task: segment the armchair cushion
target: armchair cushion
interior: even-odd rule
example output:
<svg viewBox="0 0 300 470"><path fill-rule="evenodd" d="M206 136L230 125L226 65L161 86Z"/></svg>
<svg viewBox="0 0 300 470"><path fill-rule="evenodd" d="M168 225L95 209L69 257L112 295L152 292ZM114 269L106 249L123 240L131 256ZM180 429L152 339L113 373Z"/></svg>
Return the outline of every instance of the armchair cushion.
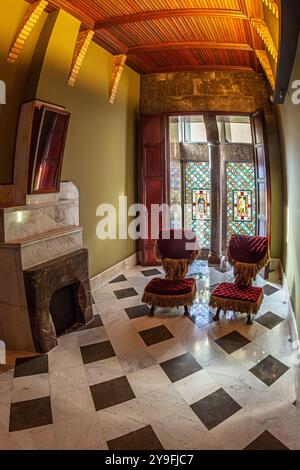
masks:
<svg viewBox="0 0 300 470"><path fill-rule="evenodd" d="M212 293L209 304L210 306L220 308L225 311L229 310L238 311L244 313L257 313L261 305L263 298L263 289L259 287L248 286L246 287L241 287L234 283L223 282L217 286Z"/></svg>

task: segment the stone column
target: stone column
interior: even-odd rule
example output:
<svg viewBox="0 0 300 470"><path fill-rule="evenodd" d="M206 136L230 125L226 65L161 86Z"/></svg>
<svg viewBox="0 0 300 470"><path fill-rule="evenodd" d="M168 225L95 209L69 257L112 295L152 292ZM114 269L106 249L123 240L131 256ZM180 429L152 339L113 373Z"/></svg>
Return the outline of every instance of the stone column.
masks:
<svg viewBox="0 0 300 470"><path fill-rule="evenodd" d="M211 247L208 258L209 265L220 265L222 260L222 166L219 133L217 123L216 116L212 115L206 115L204 118L206 128L209 151L209 159L211 174Z"/></svg>

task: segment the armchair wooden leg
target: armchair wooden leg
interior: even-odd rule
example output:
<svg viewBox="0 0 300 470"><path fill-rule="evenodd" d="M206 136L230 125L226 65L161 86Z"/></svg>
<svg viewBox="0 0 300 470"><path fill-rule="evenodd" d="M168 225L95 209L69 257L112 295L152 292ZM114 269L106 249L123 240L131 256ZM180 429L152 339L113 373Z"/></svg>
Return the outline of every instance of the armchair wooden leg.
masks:
<svg viewBox="0 0 300 470"><path fill-rule="evenodd" d="M220 317L219 319L220 316L221 308L218 308L214 317L213 316L213 321L219 321Z"/></svg>
<svg viewBox="0 0 300 470"><path fill-rule="evenodd" d="M251 313L247 315L247 323L248 325L252 325L253 323L253 322L252 318Z"/></svg>
<svg viewBox="0 0 300 470"><path fill-rule="evenodd" d="M152 305L149 313L149 316L153 316L154 314L155 308L156 307Z"/></svg>
<svg viewBox="0 0 300 470"><path fill-rule="evenodd" d="M187 305L185 305L184 308L184 315L189 315L189 310Z"/></svg>

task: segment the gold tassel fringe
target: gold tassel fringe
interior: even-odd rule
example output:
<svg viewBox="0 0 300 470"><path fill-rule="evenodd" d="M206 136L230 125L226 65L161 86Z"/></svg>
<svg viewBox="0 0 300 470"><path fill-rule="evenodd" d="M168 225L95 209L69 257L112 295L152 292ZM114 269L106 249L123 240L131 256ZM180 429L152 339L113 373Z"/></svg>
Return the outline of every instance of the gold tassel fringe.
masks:
<svg viewBox="0 0 300 470"><path fill-rule="evenodd" d="M223 311L227 311L231 310L231 311L250 314L250 313L256 315L259 310L261 306L263 298L263 292L256 303L253 302L240 300L223 298L215 296L211 296L209 306L222 309Z"/></svg>
<svg viewBox="0 0 300 470"><path fill-rule="evenodd" d="M167 307L171 308L176 307L187 305L192 305L196 295L196 284L191 293L179 295L161 295L150 293L145 290L142 300L142 302L155 307Z"/></svg>

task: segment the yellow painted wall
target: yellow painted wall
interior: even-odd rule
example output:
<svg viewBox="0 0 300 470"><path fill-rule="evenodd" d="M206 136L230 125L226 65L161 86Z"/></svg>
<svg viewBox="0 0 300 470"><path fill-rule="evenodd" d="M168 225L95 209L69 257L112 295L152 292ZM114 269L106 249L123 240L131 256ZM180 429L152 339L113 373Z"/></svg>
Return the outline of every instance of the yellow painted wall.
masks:
<svg viewBox="0 0 300 470"><path fill-rule="evenodd" d="M22 0L9 0L9 2L1 1L0 18L0 80L4 80L6 84L7 96L7 104L2 106L0 112L0 184L8 184L12 182L13 159L16 129L20 104L23 100L24 90L26 86L28 73L31 62L32 56L45 21L47 14L44 13L32 32L24 47L21 55L14 65L7 63L6 59L17 30L29 4Z"/></svg>
<svg viewBox="0 0 300 470"><path fill-rule="evenodd" d="M284 164L283 172L286 174L286 188L284 206L284 215L283 260L284 267L297 321L299 332L300 330L300 230L300 187L299 183L300 167L300 105L293 104L291 98L293 91L291 88L292 81L300 79L300 37L298 47L290 84L290 89L283 105L278 105L277 108L280 131L282 153Z"/></svg>
<svg viewBox="0 0 300 470"><path fill-rule="evenodd" d="M137 135L137 119L139 108L139 76L129 68L125 67L114 105L108 103L108 93L112 67L112 55L92 42L74 88L69 87L67 83L75 44L80 25L79 21L67 13L61 11L49 13L43 20L43 30L39 29L39 41L34 52L34 44L23 59L26 63L26 69L29 73L28 80L21 85L25 72L20 75L16 66L10 66L16 85L22 88L21 99L36 98L65 106L71 113L70 125L66 145L62 176L62 180L72 180L78 187L80 194L80 222L84 229L84 246L89 249L91 275L95 275L117 263L135 252L135 243L130 240L99 240L96 235L96 227L99 219L96 215L97 206L102 203L111 203L117 206L119 195L127 195L129 205L135 202ZM18 8L10 13L10 31L12 38L24 11L24 0L12 0ZM15 112L16 104L12 99L7 107L8 111ZM10 150L3 166L11 164L12 148ZM0 138L6 142L6 134L0 128ZM1 64L3 65L5 51L1 45ZM30 67L31 56L33 61Z"/></svg>
<svg viewBox="0 0 300 470"><path fill-rule="evenodd" d="M80 221L84 229L84 245L89 248L91 273L94 275L112 266L135 252L135 243L130 240L99 240L96 235L96 226L99 219L96 215L97 206L102 203L110 203L117 206L120 195L127 195L129 204L135 203L135 167L137 118L139 103L139 76L129 68L125 67L114 105L109 104L108 94L112 65L112 55L93 43L89 48L75 86L70 88L67 83L73 54L73 50L80 24L77 20L61 10L57 17L47 49L40 77L36 96L39 99L63 105L71 112L71 118L64 159L62 179L71 180L77 185L80 193Z"/></svg>

